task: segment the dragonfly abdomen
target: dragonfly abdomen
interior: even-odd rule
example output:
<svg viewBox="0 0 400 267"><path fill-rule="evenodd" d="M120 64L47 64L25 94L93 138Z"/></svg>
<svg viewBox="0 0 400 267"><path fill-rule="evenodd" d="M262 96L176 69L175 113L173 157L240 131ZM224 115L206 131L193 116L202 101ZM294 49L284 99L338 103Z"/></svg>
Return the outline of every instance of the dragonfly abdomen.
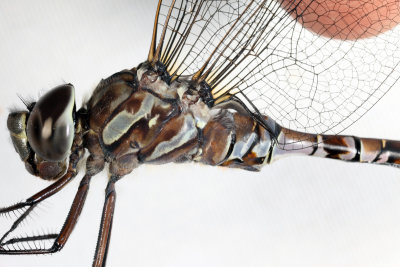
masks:
<svg viewBox="0 0 400 267"><path fill-rule="evenodd" d="M321 135L309 134L283 129L278 138L278 144L274 149L272 155L272 160L276 160L288 155L301 154L355 162L380 164L398 166L400 163L400 142L391 140L367 138L361 138L356 136L336 135Z"/></svg>

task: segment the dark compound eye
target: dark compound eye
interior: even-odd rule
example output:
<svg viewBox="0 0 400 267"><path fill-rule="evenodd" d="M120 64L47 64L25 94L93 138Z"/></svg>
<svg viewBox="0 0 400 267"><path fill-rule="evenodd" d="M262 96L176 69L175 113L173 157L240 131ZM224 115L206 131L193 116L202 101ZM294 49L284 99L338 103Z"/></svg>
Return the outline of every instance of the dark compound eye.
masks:
<svg viewBox="0 0 400 267"><path fill-rule="evenodd" d="M35 105L29 116L27 124L27 133L28 141L35 153L45 160L52 161L60 161L65 159L72 145L74 134L74 127L73 114L75 106L74 93L74 87L70 84L66 84L55 88L43 95Z"/></svg>

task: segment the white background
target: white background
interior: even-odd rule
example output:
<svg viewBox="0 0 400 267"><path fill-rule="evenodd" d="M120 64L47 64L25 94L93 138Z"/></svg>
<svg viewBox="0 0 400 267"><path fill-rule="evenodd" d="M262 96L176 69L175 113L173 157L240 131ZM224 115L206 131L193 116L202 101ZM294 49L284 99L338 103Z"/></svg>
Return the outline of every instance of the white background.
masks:
<svg viewBox="0 0 400 267"><path fill-rule="evenodd" d="M259 173L190 164L180 165L142 166L117 184L117 203L107 266L271 266L275 267L348 266L400 266L400 171L395 168L346 163L323 159L303 158L290 158L266 167ZM49 184L28 174L14 151L6 129L6 120L9 107L22 107L17 95L36 97L40 93L66 81L75 84L78 107L84 97L88 98L98 81L120 70L136 66L147 57L156 2L124 0L112 1L2 1L0 3L0 168L0 206L5 206L26 198ZM95 247L107 176L103 173L93 178L88 198L80 220L68 243L61 252L50 256L0 256L0 266L90 266ZM400 88L396 85L371 111L345 133L371 137L400 138L399 111ZM81 173L66 190L69 195L67 205L78 185Z"/></svg>

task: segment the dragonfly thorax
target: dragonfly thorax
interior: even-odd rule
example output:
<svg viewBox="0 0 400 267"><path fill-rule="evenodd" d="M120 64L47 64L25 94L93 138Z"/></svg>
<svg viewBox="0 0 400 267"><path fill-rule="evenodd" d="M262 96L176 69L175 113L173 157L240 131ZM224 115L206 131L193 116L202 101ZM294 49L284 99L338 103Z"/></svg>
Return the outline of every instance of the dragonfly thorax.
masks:
<svg viewBox="0 0 400 267"><path fill-rule="evenodd" d="M140 163L157 163L196 161L212 165L221 165L244 168L254 170L263 163L268 153L271 144L268 132L261 128L246 110L233 100L213 106L204 101L204 89L208 85L192 83L191 77L180 77L172 81L167 74L147 63L143 63L136 69L121 71L102 81L96 89L87 105L89 117L88 149L92 153L96 154L112 164L110 168L122 175L128 173Z"/></svg>
<svg viewBox="0 0 400 267"><path fill-rule="evenodd" d="M88 113L88 150L104 158L113 165L119 165L118 169L123 173L128 172L140 163L154 163L177 162L192 160L198 152L199 144L198 139L199 133L195 118L190 110L194 106L201 105L201 99L194 94L190 95L184 89L186 82L176 81L169 84L168 76L152 68L145 62L136 69L121 71L102 81L95 90L87 105ZM124 168L119 167L124 164Z"/></svg>

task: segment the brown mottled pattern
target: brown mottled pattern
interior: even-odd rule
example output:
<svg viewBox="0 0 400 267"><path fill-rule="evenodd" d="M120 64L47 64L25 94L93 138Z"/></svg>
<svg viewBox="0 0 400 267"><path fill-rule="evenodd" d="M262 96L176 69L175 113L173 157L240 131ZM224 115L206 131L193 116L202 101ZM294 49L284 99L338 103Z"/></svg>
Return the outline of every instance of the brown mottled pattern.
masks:
<svg viewBox="0 0 400 267"><path fill-rule="evenodd" d="M143 118L135 123L124 136L124 138L121 138L117 143L112 146L113 153L117 155L121 155L125 153L129 153L132 149L137 151L139 148L143 148L149 146L160 132L164 126L170 119L178 114L176 107L165 103L155 97L155 104L151 107L151 112L147 118ZM151 119L155 118L157 115L157 123L151 127L149 127L149 123ZM150 95L150 93L144 92L140 93ZM135 98L136 93L130 97Z"/></svg>
<svg viewBox="0 0 400 267"><path fill-rule="evenodd" d="M147 146L142 148L140 152L140 156L144 162L147 159L145 158L151 155L155 148L157 146L162 142L171 140L171 139L177 135L183 126L184 122L184 117L182 116L178 116L169 120L168 122L155 137L155 139Z"/></svg>
<svg viewBox="0 0 400 267"><path fill-rule="evenodd" d="M347 138L352 138L354 137L338 136L322 136L323 142L323 146L324 150L328 153L327 158L339 159L343 159L343 155L345 155L350 154L352 159L358 154L357 148L353 146L350 146L346 141Z"/></svg>
<svg viewBox="0 0 400 267"><path fill-rule="evenodd" d="M227 128L221 121L217 120L213 120L208 123L203 130L202 151L202 158L201 162L210 165L216 165L221 163L227 155L230 145L232 141L232 133L231 129Z"/></svg>
<svg viewBox="0 0 400 267"><path fill-rule="evenodd" d="M234 113L233 117L234 119L235 128L236 140L242 140L246 138L249 134L250 133L254 132L257 124L253 119L249 116L242 115L238 113Z"/></svg>
<svg viewBox="0 0 400 267"><path fill-rule="evenodd" d="M203 130L203 150L201 162L211 165L217 165L245 169L251 171L258 171L264 163L265 159L269 152L270 144L266 138L270 138L268 134L250 115L246 115L232 110L233 105L230 106L233 113L224 110L208 123ZM265 148L266 154L259 156L253 149L261 142L265 142Z"/></svg>
<svg viewBox="0 0 400 267"><path fill-rule="evenodd" d="M100 132L102 127L105 122L114 111L115 108L124 101L132 94L134 89L128 84L134 82L134 74L129 75L125 73L122 75L116 74L105 80L101 82L95 90L92 96L88 103L88 109L90 112L90 119L89 124L90 128L96 132Z"/></svg>
<svg viewBox="0 0 400 267"><path fill-rule="evenodd" d="M360 140L361 148L362 152L360 156L360 161L363 162L367 162L369 163L375 161L379 156L382 150L382 141L384 140L377 139L365 138L361 138Z"/></svg>
<svg viewBox="0 0 400 267"><path fill-rule="evenodd" d="M382 147L380 152L373 162L385 164L400 165L400 143L399 141L389 140L381 140L382 144Z"/></svg>

